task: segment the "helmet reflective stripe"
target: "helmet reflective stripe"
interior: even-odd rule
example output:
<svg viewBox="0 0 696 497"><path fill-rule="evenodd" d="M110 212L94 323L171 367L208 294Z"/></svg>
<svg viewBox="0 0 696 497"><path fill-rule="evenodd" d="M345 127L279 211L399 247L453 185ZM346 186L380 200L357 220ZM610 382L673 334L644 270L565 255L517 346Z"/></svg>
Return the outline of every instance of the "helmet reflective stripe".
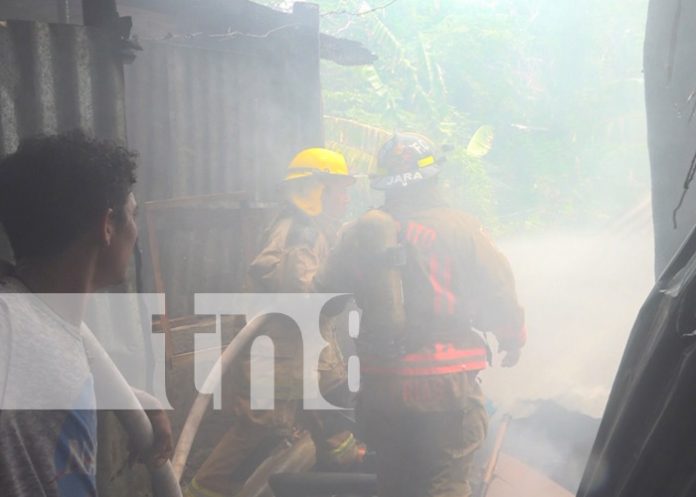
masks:
<svg viewBox="0 0 696 497"><path fill-rule="evenodd" d="M423 180L435 177L440 172L440 168L435 164L415 171L398 174L388 175L373 177L371 181L371 188L378 190L389 190L389 189L406 187L419 182Z"/></svg>
<svg viewBox="0 0 696 497"><path fill-rule="evenodd" d="M409 172L403 174L391 176L387 177L387 185L391 186L395 184L400 184L404 186L414 181L423 180L423 175L419 172L413 173Z"/></svg>
<svg viewBox="0 0 696 497"><path fill-rule="evenodd" d="M418 166L422 168L422 167L426 167L431 165L435 163L435 157L431 155L426 157L419 160L418 162Z"/></svg>
<svg viewBox="0 0 696 497"><path fill-rule="evenodd" d="M413 133L397 133L383 144L378 153L376 173L373 177L371 184L373 188L381 190L404 187L416 182L434 177L441 171L438 165L440 161L434 154L434 145L426 137Z"/></svg>

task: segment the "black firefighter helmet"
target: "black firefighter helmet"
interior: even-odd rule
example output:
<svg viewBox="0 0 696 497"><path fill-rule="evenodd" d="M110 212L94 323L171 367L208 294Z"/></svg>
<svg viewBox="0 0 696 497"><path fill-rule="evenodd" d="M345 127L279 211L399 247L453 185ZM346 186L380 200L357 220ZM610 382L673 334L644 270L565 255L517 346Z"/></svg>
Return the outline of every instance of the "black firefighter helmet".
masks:
<svg viewBox="0 0 696 497"><path fill-rule="evenodd" d="M414 133L396 133L378 150L377 163L377 169L371 180L371 187L378 190L388 190L410 186L421 181L435 177L440 171L443 159L435 157L433 144L427 137Z"/></svg>

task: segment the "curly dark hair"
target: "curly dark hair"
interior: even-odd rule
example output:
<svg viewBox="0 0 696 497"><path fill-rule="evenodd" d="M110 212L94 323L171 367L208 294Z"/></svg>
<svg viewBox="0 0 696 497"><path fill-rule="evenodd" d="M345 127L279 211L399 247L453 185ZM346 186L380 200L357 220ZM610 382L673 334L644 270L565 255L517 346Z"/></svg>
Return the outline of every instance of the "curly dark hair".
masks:
<svg viewBox="0 0 696 497"><path fill-rule="evenodd" d="M16 152L0 160L0 222L4 226L16 259L59 255L73 242L93 228L110 207L123 220L125 204L136 180L135 154L116 143L92 138L80 131L74 131L63 134L47 136L42 135L22 140Z"/></svg>

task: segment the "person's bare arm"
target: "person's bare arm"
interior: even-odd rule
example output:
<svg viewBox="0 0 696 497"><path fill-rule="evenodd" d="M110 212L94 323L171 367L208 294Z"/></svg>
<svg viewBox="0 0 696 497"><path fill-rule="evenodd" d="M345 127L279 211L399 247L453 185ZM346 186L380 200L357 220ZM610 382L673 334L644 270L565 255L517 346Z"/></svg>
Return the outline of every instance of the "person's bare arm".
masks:
<svg viewBox="0 0 696 497"><path fill-rule="evenodd" d="M155 467L159 467L166 463L172 456L173 452L173 438L171 424L167 413L162 409L158 400L153 396L146 392L133 388L133 392L143 408L152 425L153 431L153 447L150 454L134 454L133 456L142 460L147 464Z"/></svg>

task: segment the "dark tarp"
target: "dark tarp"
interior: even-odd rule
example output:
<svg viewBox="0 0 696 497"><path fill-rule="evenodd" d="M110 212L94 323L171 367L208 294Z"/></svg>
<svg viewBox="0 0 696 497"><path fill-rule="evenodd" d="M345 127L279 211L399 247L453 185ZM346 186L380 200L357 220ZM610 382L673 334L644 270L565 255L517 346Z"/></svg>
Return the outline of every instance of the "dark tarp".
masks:
<svg viewBox="0 0 696 497"><path fill-rule="evenodd" d="M696 152L696 2L681 0L650 0L645 38L644 65L648 142L651 167L653 217L655 233L655 264L656 276L662 272L696 222L696 193L692 191L687 194L678 216L678 228L673 227L672 213L679 200L690 163Z"/></svg>
<svg viewBox="0 0 696 497"><path fill-rule="evenodd" d="M586 470L578 492L578 497L683 497L696 495L696 431L690 425L696 421L696 283L696 230L694 230L658 281L640 312L630 336Z"/></svg>
<svg viewBox="0 0 696 497"><path fill-rule="evenodd" d="M656 257L656 272L662 274L640 312L629 339L577 497L675 497L696 495L696 431L689 426L696 418L696 243L696 192L688 192L678 217L679 229L672 227L672 211L678 202L685 176L696 150L695 130L696 126L696 3L679 0L650 0L644 52L647 121L651 165Z"/></svg>

